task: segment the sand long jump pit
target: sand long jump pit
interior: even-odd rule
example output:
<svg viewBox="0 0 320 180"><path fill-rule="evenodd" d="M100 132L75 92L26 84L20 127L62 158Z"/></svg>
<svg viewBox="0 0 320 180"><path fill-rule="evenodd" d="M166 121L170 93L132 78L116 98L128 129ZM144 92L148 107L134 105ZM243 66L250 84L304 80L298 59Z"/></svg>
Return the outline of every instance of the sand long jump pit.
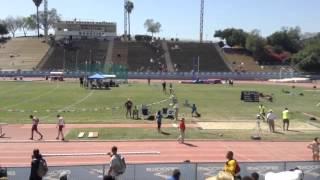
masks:
<svg viewBox="0 0 320 180"><path fill-rule="evenodd" d="M249 130L256 129L258 124L254 121L245 121L235 122L237 121L229 122L224 122L218 121L220 122L215 121L217 122L197 122L198 125L201 129L206 130ZM290 127L288 127L292 130L308 130L312 131L315 130L320 130L320 128L309 123L300 122L296 122L293 120L290 121ZM268 124L266 122L262 122L261 121L260 126L262 130L269 130ZM275 127L277 129L282 129L282 121L277 121Z"/></svg>

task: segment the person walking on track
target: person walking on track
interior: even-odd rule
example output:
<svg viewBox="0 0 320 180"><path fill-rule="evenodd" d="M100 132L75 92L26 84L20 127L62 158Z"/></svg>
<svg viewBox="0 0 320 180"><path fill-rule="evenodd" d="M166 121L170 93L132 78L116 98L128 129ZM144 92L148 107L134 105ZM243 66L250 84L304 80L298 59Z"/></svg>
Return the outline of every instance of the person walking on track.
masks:
<svg viewBox="0 0 320 180"><path fill-rule="evenodd" d="M65 140L64 137L63 129L65 125L65 123L64 119L61 115L57 115L58 120L57 125L58 131L58 135L56 138L58 141L60 137L60 134L63 142Z"/></svg>
<svg viewBox="0 0 320 180"><path fill-rule="evenodd" d="M30 115L30 119L32 119L32 124L31 135L30 140L33 140L34 131L35 132L39 135L40 135L39 141L40 140L44 139L43 138L43 136L38 130L39 118L36 117L32 115Z"/></svg>

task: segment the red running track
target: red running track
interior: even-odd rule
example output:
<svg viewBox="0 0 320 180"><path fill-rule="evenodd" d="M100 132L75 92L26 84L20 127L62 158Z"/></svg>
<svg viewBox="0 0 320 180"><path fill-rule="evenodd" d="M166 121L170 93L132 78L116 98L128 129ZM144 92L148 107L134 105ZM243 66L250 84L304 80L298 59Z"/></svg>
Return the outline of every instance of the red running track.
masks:
<svg viewBox="0 0 320 180"><path fill-rule="evenodd" d="M0 166L14 167L30 165L32 149L39 148L41 152L45 154L66 153L104 153L109 152L111 147L114 145L118 146L120 152L144 152L157 151L161 154L147 155L127 155L125 156L128 163L155 163L182 162L186 160L193 162L221 162L225 161L225 153L230 150L234 151L236 160L243 162L268 161L302 161L311 159L311 153L307 146L308 142L257 142L253 141L243 142L219 141L186 141L190 144L180 144L175 141L132 141L130 142L34 142L0 143ZM85 156L81 157L77 156L73 157L47 157L48 164L52 166L57 165L83 165L102 164L108 162L111 157L105 156Z"/></svg>

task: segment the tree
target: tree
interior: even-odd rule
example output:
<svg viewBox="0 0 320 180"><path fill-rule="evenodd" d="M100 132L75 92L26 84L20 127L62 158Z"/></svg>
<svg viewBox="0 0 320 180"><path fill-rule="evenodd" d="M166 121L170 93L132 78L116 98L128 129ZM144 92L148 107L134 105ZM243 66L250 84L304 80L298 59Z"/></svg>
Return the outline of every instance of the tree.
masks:
<svg viewBox="0 0 320 180"><path fill-rule="evenodd" d="M267 39L269 44L273 46L279 46L283 48L283 50L293 53L297 53L301 48L301 41L300 43L301 35L301 29L298 27L294 27L296 28L282 28L282 30L280 31L278 31L270 35Z"/></svg>
<svg viewBox="0 0 320 180"><path fill-rule="evenodd" d="M153 38L153 34L155 33L159 33L161 28L161 24L158 22L156 22L152 19L147 19L144 24L144 26L147 30L147 32L151 32Z"/></svg>
<svg viewBox="0 0 320 180"><path fill-rule="evenodd" d="M309 39L306 41L304 47L296 54L292 57L292 60L296 67L298 67L303 70L305 71L314 72L319 72L320 68L320 36L316 36L316 37Z"/></svg>
<svg viewBox="0 0 320 180"><path fill-rule="evenodd" d="M33 0L34 3L37 9L37 22L38 36L38 38L40 34L39 31L39 27L40 29L39 24L39 6L41 5L42 1L43 0Z"/></svg>
<svg viewBox="0 0 320 180"><path fill-rule="evenodd" d="M27 35L27 31L29 30L33 30L37 29L37 26L35 20L34 22L30 16L28 17L23 17L21 21L22 21L22 23L20 28L20 30L21 28L24 33L25 38Z"/></svg>
<svg viewBox="0 0 320 180"><path fill-rule="evenodd" d="M14 37L15 37L15 33L19 27L18 27L19 25L17 19L11 16L7 17L5 20L5 24L8 30L12 35Z"/></svg>
<svg viewBox="0 0 320 180"><path fill-rule="evenodd" d="M60 15L58 14L56 9L54 8L52 8L52 9L48 11L48 17L47 21L48 29L51 29L56 27L57 21L58 23L61 19ZM38 13L39 17L39 29L44 29L45 23L45 16L43 11L39 11ZM32 21L30 20L31 25L33 20L34 23L35 22L37 22L37 15L35 14L33 14L29 16L32 20Z"/></svg>
<svg viewBox="0 0 320 180"><path fill-rule="evenodd" d="M5 35L9 33L7 28L5 24L1 21L0 22L0 34L2 38L4 34Z"/></svg>
<svg viewBox="0 0 320 180"><path fill-rule="evenodd" d="M127 1L125 5L125 8L128 14L128 18L129 32L129 37L130 35L130 26L131 28L130 23L130 16L132 12L133 8L134 10L134 6L133 2L129 1Z"/></svg>
<svg viewBox="0 0 320 180"><path fill-rule="evenodd" d="M246 32L241 29L229 28L223 30L219 30L215 31L214 37L218 37L222 39L225 39L227 44L230 46L233 46L238 45L242 47L245 47L247 35L249 35Z"/></svg>
<svg viewBox="0 0 320 180"><path fill-rule="evenodd" d="M260 31L258 30L254 30L249 33L248 34L246 40L245 48L253 53L253 54L256 59L260 59L263 55L264 53L264 49L266 45L266 39L265 39L260 35Z"/></svg>
<svg viewBox="0 0 320 180"><path fill-rule="evenodd" d="M23 29L21 30L25 29L22 27L24 27L24 23L23 19L25 18L22 17L16 17L15 21L16 19L17 28L19 29ZM24 34L26 37L26 33L24 30Z"/></svg>

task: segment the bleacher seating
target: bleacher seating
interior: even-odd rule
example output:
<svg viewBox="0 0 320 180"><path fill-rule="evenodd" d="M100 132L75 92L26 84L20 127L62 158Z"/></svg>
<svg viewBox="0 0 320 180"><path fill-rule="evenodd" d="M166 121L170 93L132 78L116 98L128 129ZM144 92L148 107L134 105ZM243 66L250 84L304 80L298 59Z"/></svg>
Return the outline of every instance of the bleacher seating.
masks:
<svg viewBox="0 0 320 180"><path fill-rule="evenodd" d="M15 38L11 40L10 40L4 44L1 44L0 49L0 68L3 69L15 69L30 70L34 69L41 60L45 55L49 49L49 45L43 42L42 43L43 39L33 38Z"/></svg>
<svg viewBox="0 0 320 180"><path fill-rule="evenodd" d="M115 64L127 65L128 61L127 63L128 53L128 44L124 42L119 41L121 40L116 41L115 39L114 43L112 55L112 62Z"/></svg>
<svg viewBox="0 0 320 180"><path fill-rule="evenodd" d="M148 71L157 72L166 71L166 65L164 57L164 53L161 46L160 42L147 43L149 42L129 42L128 45L128 61L129 71Z"/></svg>
<svg viewBox="0 0 320 180"><path fill-rule="evenodd" d="M83 70L87 63L89 67L91 63L92 64L99 64L103 65L105 63L108 46L108 41L88 40L74 40L67 44L56 44L54 48L55 48L51 56L47 60L41 68L45 70L63 69L64 65L66 70L79 70L77 69ZM65 57L65 62L63 61Z"/></svg>
<svg viewBox="0 0 320 180"><path fill-rule="evenodd" d="M271 65L262 65L260 66L250 53L245 52L238 49L239 50L235 50L227 49L229 50L224 50L224 52L225 60L228 61L229 65L230 63L233 70L233 71L238 72L279 72L281 66Z"/></svg>
<svg viewBox="0 0 320 180"><path fill-rule="evenodd" d="M229 72L230 70L221 57L218 52L215 45L211 43L202 43L190 42L186 43L176 42L175 43L171 42L172 43L168 43L170 53L173 65L175 66L175 71L185 72L189 72L194 69L193 64L197 62L198 55L200 58L200 69L199 67L200 72Z"/></svg>

